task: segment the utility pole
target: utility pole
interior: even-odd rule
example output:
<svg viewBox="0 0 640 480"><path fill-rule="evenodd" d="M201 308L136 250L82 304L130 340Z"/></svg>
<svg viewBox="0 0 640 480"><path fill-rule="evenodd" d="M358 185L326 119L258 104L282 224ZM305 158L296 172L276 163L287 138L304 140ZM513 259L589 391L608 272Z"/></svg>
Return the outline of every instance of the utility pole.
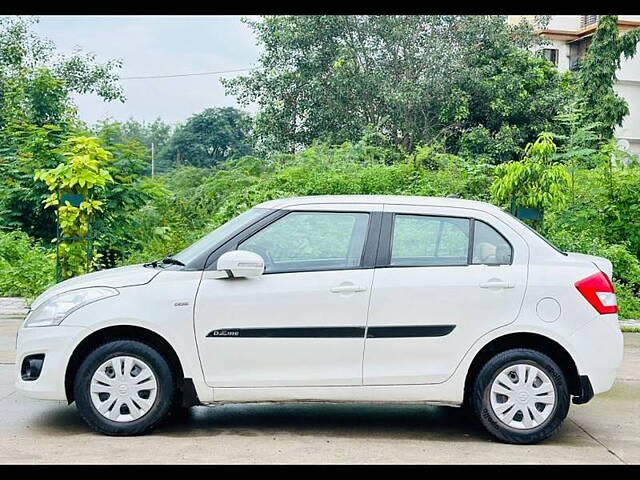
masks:
<svg viewBox="0 0 640 480"><path fill-rule="evenodd" d="M155 163L154 146L154 142L152 142L151 145L151 173L152 179L155 175Z"/></svg>

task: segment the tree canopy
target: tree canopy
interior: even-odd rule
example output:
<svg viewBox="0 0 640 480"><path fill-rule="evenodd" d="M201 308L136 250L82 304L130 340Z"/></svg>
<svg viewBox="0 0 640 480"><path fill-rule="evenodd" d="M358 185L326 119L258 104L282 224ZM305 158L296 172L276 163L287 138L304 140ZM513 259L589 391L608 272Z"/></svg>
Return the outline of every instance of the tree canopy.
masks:
<svg viewBox="0 0 640 480"><path fill-rule="evenodd" d="M640 36L640 29L636 29L621 35L618 30L618 16L602 16L585 57L580 64L578 79L578 86L579 96L585 110L585 122L595 124L595 130L602 142L612 136L615 128L622 125L622 121L629 112L628 103L616 93L613 88L616 78L616 71L620 68L622 57L630 58L635 55Z"/></svg>
<svg viewBox="0 0 640 480"><path fill-rule="evenodd" d="M52 43L38 36L30 28L35 20L18 17L1 17L0 22L0 225L20 229L41 238L51 237L56 229L52 212L42 210L41 202L47 195L46 185L33 183L33 172L38 169L55 167L61 160L55 150L63 140L67 131L78 125L75 108L71 100L71 93L93 93L106 100L124 100L122 90L118 83L116 72L120 65L120 61L112 60L102 63L96 61L95 56L77 51L71 56L59 55Z"/></svg>
<svg viewBox="0 0 640 480"><path fill-rule="evenodd" d="M521 146L535 139L536 133L559 112L567 85L552 64L527 50L541 41L527 22L512 27L500 16L272 16L249 22L264 50L257 69L247 75L224 81L227 89L245 103L256 102L260 108L256 118L256 140L260 145L292 151L319 139L334 143L359 140L367 127L374 127L390 141L406 151L412 151L417 145L445 135L452 151L463 150L488 157L492 161L514 160L521 151Z"/></svg>
<svg viewBox="0 0 640 480"><path fill-rule="evenodd" d="M159 157L159 164L165 168L177 165L189 165L201 167L212 167L225 160L250 154L252 150L251 131L251 119L247 113L232 107L207 108L202 112L191 116L184 125L178 126L168 142L160 152Z"/></svg>

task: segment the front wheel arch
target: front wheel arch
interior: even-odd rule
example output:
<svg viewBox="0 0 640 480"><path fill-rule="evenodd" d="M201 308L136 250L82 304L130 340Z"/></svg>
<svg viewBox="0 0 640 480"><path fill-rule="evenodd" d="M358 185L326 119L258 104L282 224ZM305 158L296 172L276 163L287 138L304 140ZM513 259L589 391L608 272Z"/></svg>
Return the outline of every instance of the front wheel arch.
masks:
<svg viewBox="0 0 640 480"><path fill-rule="evenodd" d="M184 389L184 372L177 353L166 339L154 331L141 327L125 325L107 327L93 332L81 341L74 350L67 365L65 376L65 391L67 400L70 405L74 400L74 383L78 368L87 355L101 345L116 340L135 340L154 348L166 357L175 376L179 391Z"/></svg>

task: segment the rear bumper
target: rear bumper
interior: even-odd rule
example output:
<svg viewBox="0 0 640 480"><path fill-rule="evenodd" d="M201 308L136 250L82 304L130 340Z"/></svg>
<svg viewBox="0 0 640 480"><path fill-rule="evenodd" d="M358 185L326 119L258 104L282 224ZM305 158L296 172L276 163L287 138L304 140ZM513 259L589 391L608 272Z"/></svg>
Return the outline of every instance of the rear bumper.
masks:
<svg viewBox="0 0 640 480"><path fill-rule="evenodd" d="M573 397L573 404L584 404L590 401L594 396L594 391L588 376L584 375L579 377L579 383L578 387L579 389L579 393Z"/></svg>
<svg viewBox="0 0 640 480"><path fill-rule="evenodd" d="M568 339L575 353L575 359L580 377L587 377L594 395L605 392L611 388L614 382L617 371L622 361L623 355L623 338L616 313L608 315L599 315L572 334ZM585 398L590 394L586 393L580 396Z"/></svg>

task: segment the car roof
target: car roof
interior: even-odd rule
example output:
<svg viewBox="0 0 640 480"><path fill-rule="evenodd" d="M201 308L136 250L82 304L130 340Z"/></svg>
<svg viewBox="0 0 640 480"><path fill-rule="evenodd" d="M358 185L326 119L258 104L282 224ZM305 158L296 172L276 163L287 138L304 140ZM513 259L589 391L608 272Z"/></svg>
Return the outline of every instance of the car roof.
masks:
<svg viewBox="0 0 640 480"><path fill-rule="evenodd" d="M299 206L318 204L375 204L408 205L447 207L469 208L487 211L501 211L498 207L485 202L445 197L410 196L394 195L320 195L318 196L310 196L286 198L268 201L256 206L260 208L279 209L284 209Z"/></svg>

